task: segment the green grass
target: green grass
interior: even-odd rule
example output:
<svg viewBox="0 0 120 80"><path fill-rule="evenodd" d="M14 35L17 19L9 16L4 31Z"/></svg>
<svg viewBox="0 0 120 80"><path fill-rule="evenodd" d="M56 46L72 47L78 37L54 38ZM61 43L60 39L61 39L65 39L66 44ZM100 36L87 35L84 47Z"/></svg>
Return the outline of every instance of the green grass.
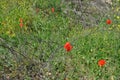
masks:
<svg viewBox="0 0 120 80"><path fill-rule="evenodd" d="M32 80L30 79L39 80L64 80L65 76L69 80L119 80L120 78L120 42L120 30L119 23L120 19L115 18L111 15L113 23L111 25L107 25L105 21L108 18L103 18L102 22L99 25L99 27L95 27L86 29L82 28L85 27L80 24L76 24L68 17L63 13L63 9L65 6L64 4L60 5L60 0L46 0L48 1L42 0L14 0L10 2L11 1L3 0L5 1L0 1L0 79L3 80L7 78L8 76L12 80L20 79L18 80ZM64 48L64 44L69 41L72 44L73 48L70 52L66 52ZM98 62L101 58L106 60L106 62L105 66L101 67L98 66ZM22 18L24 26L21 29L19 26L19 18ZM53 14L51 11L52 6L53 7L55 8L55 12ZM36 12L36 8L39 8L39 12L37 14Z"/></svg>

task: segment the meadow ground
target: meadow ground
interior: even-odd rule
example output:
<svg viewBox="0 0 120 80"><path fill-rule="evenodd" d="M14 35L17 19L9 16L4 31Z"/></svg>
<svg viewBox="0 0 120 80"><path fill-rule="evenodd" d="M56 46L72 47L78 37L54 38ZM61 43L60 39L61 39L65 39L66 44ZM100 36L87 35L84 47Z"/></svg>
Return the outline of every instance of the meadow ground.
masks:
<svg viewBox="0 0 120 80"><path fill-rule="evenodd" d="M113 6L113 15L109 15L112 17L108 20L109 18L105 17L101 20L97 27L87 28L86 29L80 24L82 23L77 24L72 20L64 14L63 10L66 6L64 4L60 5L60 0L9 0L0 1L0 80L120 80L120 14L119 10L120 0L116 0L114 4L118 3L118 6ZM65 48L65 44L68 42L70 43ZM102 63L98 61L103 60ZM95 15L98 16L100 15Z"/></svg>

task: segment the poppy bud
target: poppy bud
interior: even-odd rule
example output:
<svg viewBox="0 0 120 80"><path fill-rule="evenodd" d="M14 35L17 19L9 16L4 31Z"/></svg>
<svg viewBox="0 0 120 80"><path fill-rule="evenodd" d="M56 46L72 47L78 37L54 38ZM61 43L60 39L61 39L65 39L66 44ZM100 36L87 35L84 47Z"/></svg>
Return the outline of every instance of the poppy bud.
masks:
<svg viewBox="0 0 120 80"><path fill-rule="evenodd" d="M22 18L19 19L20 23L24 22L23 21Z"/></svg>

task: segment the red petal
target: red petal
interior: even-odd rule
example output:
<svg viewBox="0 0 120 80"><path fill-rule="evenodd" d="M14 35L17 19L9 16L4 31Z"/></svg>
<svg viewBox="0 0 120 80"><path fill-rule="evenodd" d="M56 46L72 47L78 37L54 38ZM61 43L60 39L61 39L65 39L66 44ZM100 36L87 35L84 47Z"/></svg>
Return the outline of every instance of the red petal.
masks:
<svg viewBox="0 0 120 80"><path fill-rule="evenodd" d="M106 22L107 24L111 24L112 22L109 18Z"/></svg>
<svg viewBox="0 0 120 80"><path fill-rule="evenodd" d="M70 46L65 49L69 52L72 48L72 46Z"/></svg>
<svg viewBox="0 0 120 80"><path fill-rule="evenodd" d="M68 42L64 45L64 48L67 50L65 51L70 51L72 48L71 44Z"/></svg>
<svg viewBox="0 0 120 80"><path fill-rule="evenodd" d="M71 45L70 44L68 41L64 46L64 48L66 48Z"/></svg>
<svg viewBox="0 0 120 80"><path fill-rule="evenodd" d="M23 23L20 23L20 27L22 28L23 27Z"/></svg>
<svg viewBox="0 0 120 80"><path fill-rule="evenodd" d="M105 60L99 60L98 63L99 66L104 66L106 62Z"/></svg>
<svg viewBox="0 0 120 80"><path fill-rule="evenodd" d="M51 12L54 12L54 8L50 9L53 11Z"/></svg>

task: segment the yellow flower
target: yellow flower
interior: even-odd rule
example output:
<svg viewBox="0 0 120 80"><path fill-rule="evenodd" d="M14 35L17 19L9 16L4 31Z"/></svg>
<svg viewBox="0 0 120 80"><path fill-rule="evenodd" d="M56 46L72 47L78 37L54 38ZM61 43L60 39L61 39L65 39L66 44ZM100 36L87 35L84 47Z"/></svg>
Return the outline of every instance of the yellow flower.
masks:
<svg viewBox="0 0 120 80"><path fill-rule="evenodd" d="M10 33L10 31L6 31L6 34L9 35Z"/></svg>
<svg viewBox="0 0 120 80"><path fill-rule="evenodd" d="M118 16L115 18L119 19L120 17Z"/></svg>
<svg viewBox="0 0 120 80"><path fill-rule="evenodd" d="M111 28L107 28L110 30L112 30L112 27L109 27Z"/></svg>
<svg viewBox="0 0 120 80"><path fill-rule="evenodd" d="M117 8L116 10L118 13L119 9L119 8Z"/></svg>
<svg viewBox="0 0 120 80"><path fill-rule="evenodd" d="M14 37L15 37L15 33L13 33L9 36Z"/></svg>
<svg viewBox="0 0 120 80"><path fill-rule="evenodd" d="M117 30L120 30L120 23L117 28Z"/></svg>
<svg viewBox="0 0 120 80"><path fill-rule="evenodd" d="M119 23L118 28L120 28L120 24Z"/></svg>
<svg viewBox="0 0 120 80"><path fill-rule="evenodd" d="M15 37L15 33L9 30L5 32L7 33L6 34L11 37Z"/></svg>

